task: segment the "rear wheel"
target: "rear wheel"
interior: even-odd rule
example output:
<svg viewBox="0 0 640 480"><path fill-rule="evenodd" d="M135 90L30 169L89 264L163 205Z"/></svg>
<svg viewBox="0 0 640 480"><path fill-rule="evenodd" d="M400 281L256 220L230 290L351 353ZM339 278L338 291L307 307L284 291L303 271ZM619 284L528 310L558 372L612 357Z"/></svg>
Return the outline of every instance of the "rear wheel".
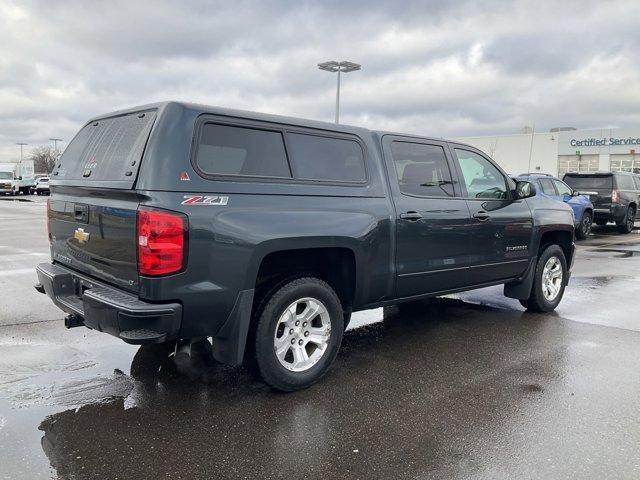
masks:
<svg viewBox="0 0 640 480"><path fill-rule="evenodd" d="M529 299L519 301L526 309L538 312L549 312L554 310L562 299L567 281L568 272L566 260L562 248L554 244L546 246L538 258L531 294Z"/></svg>
<svg viewBox="0 0 640 480"><path fill-rule="evenodd" d="M255 359L260 373L265 382L277 390L292 391L306 388L319 380L327 371L336 357L341 342L344 329L344 315L340 301L333 289L326 282L314 277L307 277L291 280L273 291L263 301L257 313L257 321L255 335Z"/></svg>
<svg viewBox="0 0 640 480"><path fill-rule="evenodd" d="M632 232L634 227L636 211L634 207L628 207L627 212L623 221L623 222L618 225L618 230L622 233L627 234Z"/></svg>
<svg viewBox="0 0 640 480"><path fill-rule="evenodd" d="M582 216L580 223L576 230L576 237L581 240L587 238L591 230L592 224L592 215L589 211L585 211Z"/></svg>

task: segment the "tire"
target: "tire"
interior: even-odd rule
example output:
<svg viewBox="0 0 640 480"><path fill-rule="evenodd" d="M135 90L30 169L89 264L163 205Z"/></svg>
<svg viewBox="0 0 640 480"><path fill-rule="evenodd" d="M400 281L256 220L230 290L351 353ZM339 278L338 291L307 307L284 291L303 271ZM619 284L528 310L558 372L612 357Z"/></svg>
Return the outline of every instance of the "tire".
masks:
<svg viewBox="0 0 640 480"><path fill-rule="evenodd" d="M335 359L342 340L344 328L344 313L339 299L334 290L325 282L315 277L304 277L291 280L282 284L266 295L256 313L254 344L255 362L263 380L274 389L288 392L307 388L318 381L327 371ZM307 336L312 336L319 341L307 340ZM275 353L280 345L280 354Z"/></svg>
<svg viewBox="0 0 640 480"><path fill-rule="evenodd" d="M618 229L620 233L627 234L632 232L634 227L636 211L634 207L628 207L625 217L622 223L618 224Z"/></svg>
<svg viewBox="0 0 640 480"><path fill-rule="evenodd" d="M593 221L593 217L590 211L585 211L583 214L579 224L576 230L576 238L582 240L586 239L590 233Z"/></svg>
<svg viewBox="0 0 640 480"><path fill-rule="evenodd" d="M520 300L521 305L528 310L543 313L549 312L555 309L562 299L566 285L568 272L566 260L564 253L561 247L555 244L551 244L544 247L539 256L537 262L531 294L529 298L525 300ZM557 261L557 266L560 270L559 282L557 280L550 280L545 270L552 264L552 258ZM549 295L549 289L544 285L549 285L549 281L559 289L551 299ZM551 271L557 271L554 266Z"/></svg>

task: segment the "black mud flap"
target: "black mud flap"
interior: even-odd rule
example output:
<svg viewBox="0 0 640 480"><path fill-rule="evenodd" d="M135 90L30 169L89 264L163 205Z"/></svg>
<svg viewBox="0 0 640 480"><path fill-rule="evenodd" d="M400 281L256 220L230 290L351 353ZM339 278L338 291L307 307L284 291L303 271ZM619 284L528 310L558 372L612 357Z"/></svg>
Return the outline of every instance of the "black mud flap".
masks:
<svg viewBox="0 0 640 480"><path fill-rule="evenodd" d="M240 291L237 297L233 310L224 324L213 338L213 355L216 360L222 363L235 366L242 364L248 331L251 319L254 289Z"/></svg>
<svg viewBox="0 0 640 480"><path fill-rule="evenodd" d="M528 299L531 295L531 292L533 285L538 257L533 257L530 262L528 267L522 278L514 282L506 283L504 286L504 294L506 297L524 300Z"/></svg>

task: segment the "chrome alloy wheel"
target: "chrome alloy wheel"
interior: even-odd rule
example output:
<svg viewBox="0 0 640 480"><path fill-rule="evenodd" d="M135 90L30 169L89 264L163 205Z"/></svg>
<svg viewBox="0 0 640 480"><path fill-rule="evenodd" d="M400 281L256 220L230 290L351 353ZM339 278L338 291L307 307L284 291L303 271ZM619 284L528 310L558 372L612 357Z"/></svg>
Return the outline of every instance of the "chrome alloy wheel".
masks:
<svg viewBox="0 0 640 480"><path fill-rule="evenodd" d="M552 256L546 262L543 270L542 279L542 291L545 298L548 302L553 302L559 294L562 286L563 274L562 265L558 257Z"/></svg>
<svg viewBox="0 0 640 480"><path fill-rule="evenodd" d="M296 372L303 372L314 366L322 357L326 351L331 333L331 322L327 308L320 300L313 298L301 298L288 306L280 317L276 326L274 337L274 350L280 364L288 370Z"/></svg>

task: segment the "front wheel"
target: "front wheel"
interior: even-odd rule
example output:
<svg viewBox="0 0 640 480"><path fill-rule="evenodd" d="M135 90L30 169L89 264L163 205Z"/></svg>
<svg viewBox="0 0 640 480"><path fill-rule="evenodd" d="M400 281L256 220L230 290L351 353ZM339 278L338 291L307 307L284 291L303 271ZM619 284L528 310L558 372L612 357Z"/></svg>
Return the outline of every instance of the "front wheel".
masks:
<svg viewBox="0 0 640 480"><path fill-rule="evenodd" d="M519 301L526 309L538 312L549 312L554 310L560 302L563 296L567 281L568 273L567 265L564 253L560 246L553 244L545 247L538 259L531 294L529 299Z"/></svg>
<svg viewBox="0 0 640 480"><path fill-rule="evenodd" d="M592 215L589 211L585 211L582 216L580 223L576 230L576 237L582 240L587 238L591 230L593 220Z"/></svg>
<svg viewBox="0 0 640 480"><path fill-rule="evenodd" d="M326 282L314 277L306 277L292 280L282 285L265 298L257 313L257 322L255 334L255 358L260 373L265 382L273 388L284 391L293 391L309 387L323 376L334 361L341 343L344 326L344 315L340 301L333 289Z"/></svg>

